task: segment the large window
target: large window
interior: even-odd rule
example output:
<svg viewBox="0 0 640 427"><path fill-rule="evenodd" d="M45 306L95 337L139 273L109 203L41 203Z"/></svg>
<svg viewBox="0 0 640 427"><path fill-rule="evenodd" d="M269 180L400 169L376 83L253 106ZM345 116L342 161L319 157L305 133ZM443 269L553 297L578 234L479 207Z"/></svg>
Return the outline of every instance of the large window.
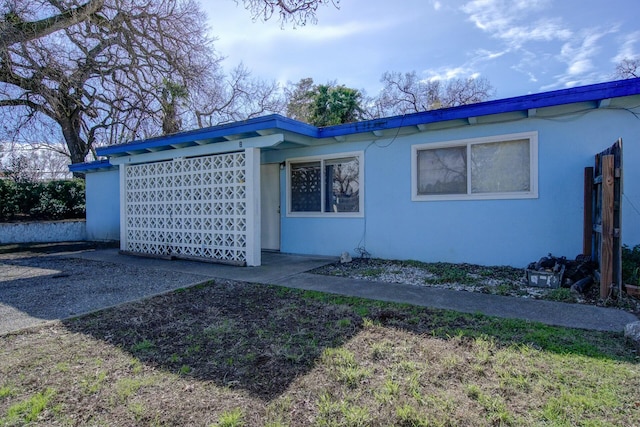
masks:
<svg viewBox="0 0 640 427"><path fill-rule="evenodd" d="M439 144L425 144L412 147L412 199L418 201L429 200L476 199L533 198L537 197L537 132L519 134L459 141Z"/></svg>
<svg viewBox="0 0 640 427"><path fill-rule="evenodd" d="M319 215L352 216L362 216L363 207L362 192L363 184L362 180L363 172L362 157L361 153L350 153L337 156L328 156L290 160L287 164L288 205L288 214L292 216L315 216Z"/></svg>

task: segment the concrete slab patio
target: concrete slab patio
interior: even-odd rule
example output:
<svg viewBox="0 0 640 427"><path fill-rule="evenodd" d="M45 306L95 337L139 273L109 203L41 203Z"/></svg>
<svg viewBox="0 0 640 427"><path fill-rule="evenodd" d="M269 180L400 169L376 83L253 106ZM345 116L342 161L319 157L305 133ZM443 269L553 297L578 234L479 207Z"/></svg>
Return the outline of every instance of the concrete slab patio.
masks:
<svg viewBox="0 0 640 427"><path fill-rule="evenodd" d="M0 334L43 323L47 321L69 317L214 279L226 279L276 285L437 308L509 318L517 318L558 326L604 331L622 332L626 324L639 320L632 314L619 309L499 296L401 284L392 284L310 274L308 271L336 260L335 258L291 255L263 252L263 265L259 267L238 267L182 260L165 260L122 255L115 249L82 249L41 254L28 252L22 253L0 254Z"/></svg>

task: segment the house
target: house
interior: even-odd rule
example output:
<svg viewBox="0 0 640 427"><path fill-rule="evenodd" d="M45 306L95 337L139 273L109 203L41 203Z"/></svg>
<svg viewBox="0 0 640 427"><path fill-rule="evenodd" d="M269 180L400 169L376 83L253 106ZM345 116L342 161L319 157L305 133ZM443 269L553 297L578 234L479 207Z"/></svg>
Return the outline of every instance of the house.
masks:
<svg viewBox="0 0 640 427"><path fill-rule="evenodd" d="M367 254L377 258L524 266L548 253L572 257L582 253L584 168L594 164L594 155L622 138L624 150L623 226L622 242L631 245L640 244L640 79L628 79L394 117L320 128L275 115L97 149L107 160L69 166L72 172L86 172L88 239L120 241L122 251L159 256L194 257L239 264L260 265L261 250L320 255Z"/></svg>

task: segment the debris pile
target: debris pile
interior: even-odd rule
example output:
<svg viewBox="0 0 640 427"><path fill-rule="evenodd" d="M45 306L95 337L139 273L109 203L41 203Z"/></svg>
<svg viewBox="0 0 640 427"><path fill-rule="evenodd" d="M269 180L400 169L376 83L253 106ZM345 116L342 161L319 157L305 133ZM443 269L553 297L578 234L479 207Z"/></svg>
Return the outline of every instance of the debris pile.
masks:
<svg viewBox="0 0 640 427"><path fill-rule="evenodd" d="M541 283L538 279L541 273L547 280L543 282L549 286L552 284L556 284L562 287L569 288L573 291L583 294L587 292L594 281L594 273L597 269L597 264L591 260L589 256L579 255L573 260L569 260L565 257L558 257L548 254L549 255L541 258L536 262L530 263L527 267L527 275L530 284L537 286Z"/></svg>

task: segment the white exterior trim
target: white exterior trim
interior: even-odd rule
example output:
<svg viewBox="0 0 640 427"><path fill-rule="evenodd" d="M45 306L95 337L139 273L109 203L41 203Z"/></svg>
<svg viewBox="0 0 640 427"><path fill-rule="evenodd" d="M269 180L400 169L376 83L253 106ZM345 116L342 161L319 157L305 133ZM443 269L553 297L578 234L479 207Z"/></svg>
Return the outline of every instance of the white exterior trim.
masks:
<svg viewBox="0 0 640 427"><path fill-rule="evenodd" d="M287 205L286 217L292 217L349 218L360 218L364 217L364 198L365 194L364 155L364 151L357 151L353 152L341 152L323 155L287 159L286 164L286 198ZM325 184L324 180L321 180L321 197L322 199L320 212L292 212L291 207L291 165L297 163L306 162L323 161L337 159L347 158L350 157L357 157L359 162L359 212L325 212L322 210L324 206Z"/></svg>
<svg viewBox="0 0 640 427"><path fill-rule="evenodd" d="M125 165L118 165L119 173L119 188L120 210L120 250L125 252L127 245L126 220L126 204L125 181Z"/></svg>
<svg viewBox="0 0 640 427"><path fill-rule="evenodd" d="M411 201L437 201L507 199L527 199L538 198L538 131L519 133L491 136L476 138L458 140L436 143L429 143L412 145L411 150ZM471 164L469 152L471 145L510 141L528 139L529 140L530 154L529 162L530 180L530 190L526 192L484 193L477 194L471 193L471 186L468 185L467 194L427 195L422 195L418 194L418 174L417 155L420 150L463 146L467 146L467 182L470 182L471 176L470 170Z"/></svg>
<svg viewBox="0 0 640 427"><path fill-rule="evenodd" d="M246 183L246 204L246 266L261 266L261 213L260 162L260 148L246 148L245 153Z"/></svg>
<svg viewBox="0 0 640 427"><path fill-rule="evenodd" d="M285 138L283 134L279 133L270 135L220 142L204 144L195 146L178 148L171 150L167 150L110 158L110 163L114 165L147 163L165 160L170 160L181 157L193 157L227 153L241 151L248 148L262 148L275 146L283 142Z"/></svg>

